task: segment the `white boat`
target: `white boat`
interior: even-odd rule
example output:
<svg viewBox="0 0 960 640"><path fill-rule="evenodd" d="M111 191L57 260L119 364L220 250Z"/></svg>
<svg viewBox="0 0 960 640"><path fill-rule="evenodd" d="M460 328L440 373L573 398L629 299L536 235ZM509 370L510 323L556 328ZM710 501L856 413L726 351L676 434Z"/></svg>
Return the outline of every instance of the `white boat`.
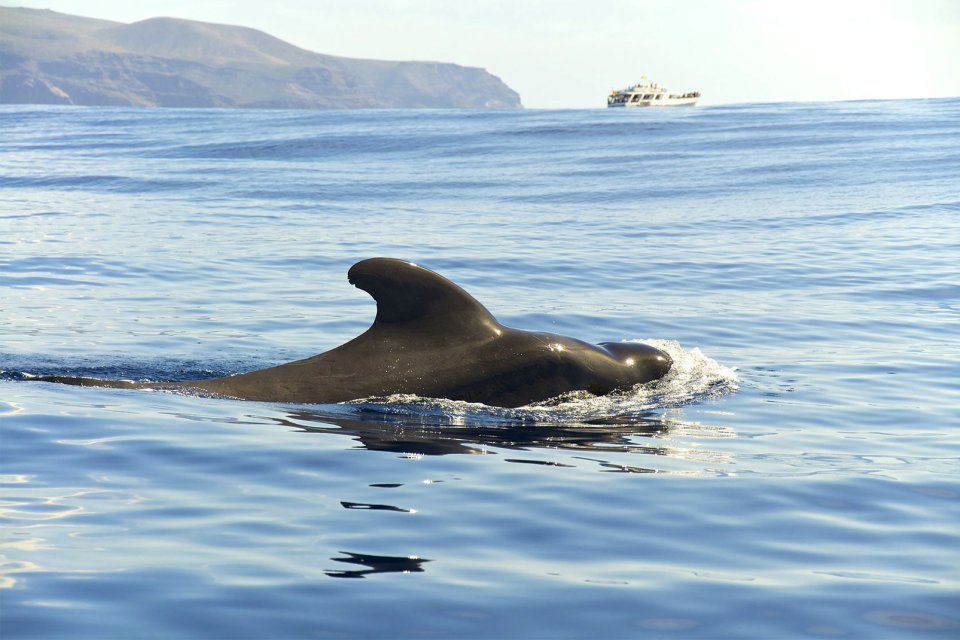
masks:
<svg viewBox="0 0 960 640"><path fill-rule="evenodd" d="M641 82L624 89L613 90L607 99L607 107L642 107L691 106L695 105L700 96L700 92L672 93L660 84L649 82L644 75Z"/></svg>

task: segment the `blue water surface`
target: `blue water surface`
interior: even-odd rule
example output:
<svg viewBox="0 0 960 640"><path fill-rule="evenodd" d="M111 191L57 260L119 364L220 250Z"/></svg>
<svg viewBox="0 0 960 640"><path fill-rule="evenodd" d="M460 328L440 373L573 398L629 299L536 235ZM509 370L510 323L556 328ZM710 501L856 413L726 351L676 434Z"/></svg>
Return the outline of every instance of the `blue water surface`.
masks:
<svg viewBox="0 0 960 640"><path fill-rule="evenodd" d="M960 115L960 99L737 105L670 110L466 111L301 111L0 107L0 637L7 638L733 638L750 637L903 638L960 636ZM560 333L590 341L643 340L666 348L678 363L666 381L601 399L577 395L515 411L413 396L326 406L256 403L159 392L69 387L28 380L28 373L162 380L227 375L306 357L341 344L370 326L376 305L345 280L350 264L373 255L410 259L455 280L509 326Z"/></svg>

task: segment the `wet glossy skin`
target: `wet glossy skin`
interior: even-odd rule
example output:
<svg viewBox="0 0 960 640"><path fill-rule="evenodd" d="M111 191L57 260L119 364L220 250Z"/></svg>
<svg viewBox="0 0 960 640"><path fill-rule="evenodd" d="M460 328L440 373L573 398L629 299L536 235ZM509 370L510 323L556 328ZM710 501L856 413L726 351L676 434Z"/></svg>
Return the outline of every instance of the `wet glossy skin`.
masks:
<svg viewBox="0 0 960 640"><path fill-rule="evenodd" d="M598 395L660 378L669 371L672 361L667 354L651 346L637 343L603 343L595 346L572 338L546 333L523 331L502 326L481 304L457 285L431 271L408 262L387 258L373 258L356 263L348 273L349 282L369 293L377 302L377 318L367 332L336 348L307 359L236 376L174 384L138 384L75 378L44 378L53 381L96 386L151 387L188 387L241 399L301 403L334 403L369 397L381 397L400 393L467 401L507 407L520 406L581 389Z"/></svg>

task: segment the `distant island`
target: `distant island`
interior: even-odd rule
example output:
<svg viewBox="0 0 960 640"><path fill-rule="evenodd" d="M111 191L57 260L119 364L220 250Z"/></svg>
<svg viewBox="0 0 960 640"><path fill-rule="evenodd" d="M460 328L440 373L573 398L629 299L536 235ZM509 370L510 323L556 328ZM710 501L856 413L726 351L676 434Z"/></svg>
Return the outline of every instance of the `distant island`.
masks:
<svg viewBox="0 0 960 640"><path fill-rule="evenodd" d="M519 95L498 78L483 69L447 63L366 60L339 57L306 51L256 29L161 17L128 24L27 8L0 8L0 104L53 104L99 106L263 108L329 109L343 108L522 108Z"/></svg>

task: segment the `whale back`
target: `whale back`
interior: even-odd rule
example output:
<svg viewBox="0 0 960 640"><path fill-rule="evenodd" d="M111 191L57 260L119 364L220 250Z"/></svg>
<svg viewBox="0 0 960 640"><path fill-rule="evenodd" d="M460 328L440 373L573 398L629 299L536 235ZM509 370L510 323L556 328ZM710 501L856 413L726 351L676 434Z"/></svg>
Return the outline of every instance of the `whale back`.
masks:
<svg viewBox="0 0 960 640"><path fill-rule="evenodd" d="M192 389L247 400L305 403L336 403L365 398L407 394L515 407L581 389L598 395L662 377L671 367L669 355L651 346L628 343L606 343L599 346L563 336L512 329L499 324L489 311L462 288L436 273L406 261L389 258L373 258L356 263L348 272L348 281L372 296L378 305L375 320L366 332L339 346L315 356L243 374L186 382L140 383L57 376L42 377L38 379L77 385L133 388Z"/></svg>
<svg viewBox="0 0 960 640"><path fill-rule="evenodd" d="M349 282L372 296L377 304L377 313L371 331L408 331L414 329L426 331L440 331L464 334L477 332L487 335L501 326L485 307L458 285L432 271L409 262L390 258L372 258L356 263L348 272Z"/></svg>

